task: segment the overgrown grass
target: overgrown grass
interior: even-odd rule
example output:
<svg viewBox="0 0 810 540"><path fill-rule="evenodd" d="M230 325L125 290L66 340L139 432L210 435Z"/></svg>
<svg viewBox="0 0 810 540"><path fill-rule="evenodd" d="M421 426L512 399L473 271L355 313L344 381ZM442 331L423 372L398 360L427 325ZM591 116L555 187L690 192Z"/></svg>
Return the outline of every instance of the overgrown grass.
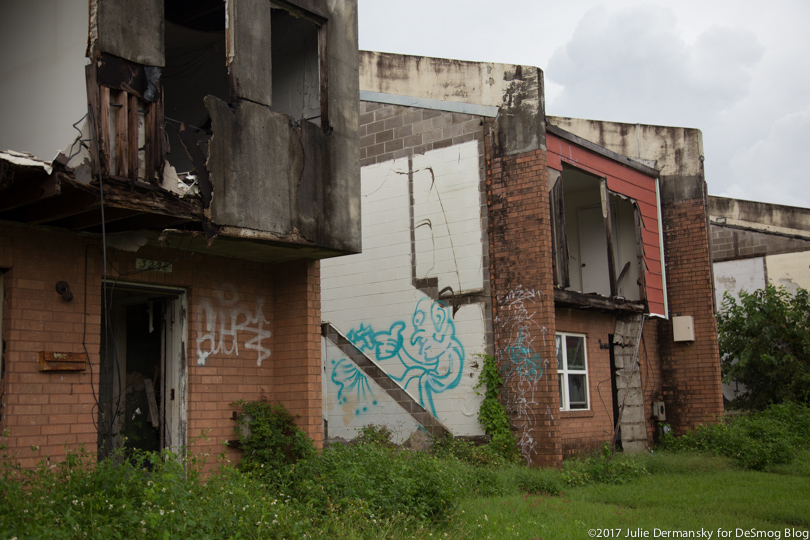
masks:
<svg viewBox="0 0 810 540"><path fill-rule="evenodd" d="M355 444L333 446L315 454L303 445L300 455L254 452L241 471L223 462L212 475L201 477L202 463L193 453L185 461L168 454L137 454L128 459L110 459L97 464L87 455L71 453L66 462L51 467L44 461L33 471L20 470L7 458L0 465L0 538L318 538L351 539L393 538L586 538L591 528L651 531L708 529L807 530L810 525L810 448L806 447L805 424L790 431L793 461L764 463L761 471L741 470L739 460L710 448L708 456L671 443L670 449L639 456L617 455L608 450L566 462L561 469L532 469L506 461L496 453L458 441L437 443L434 453L415 452L391 445L388 430L368 427ZM777 422L796 422L805 412L784 409L768 413ZM279 429L288 451L290 433L283 424ZM260 456L277 461L272 468ZM744 433L759 433L746 424ZM725 428L715 428L720 435L730 432Z"/></svg>
<svg viewBox="0 0 810 540"><path fill-rule="evenodd" d="M770 465L789 464L795 459L799 450L810 448L810 407L796 404L777 404L761 412L743 414L732 418L725 422L699 426L681 437L666 437L662 443L662 447L675 452L690 451L732 458L741 468L761 470Z"/></svg>

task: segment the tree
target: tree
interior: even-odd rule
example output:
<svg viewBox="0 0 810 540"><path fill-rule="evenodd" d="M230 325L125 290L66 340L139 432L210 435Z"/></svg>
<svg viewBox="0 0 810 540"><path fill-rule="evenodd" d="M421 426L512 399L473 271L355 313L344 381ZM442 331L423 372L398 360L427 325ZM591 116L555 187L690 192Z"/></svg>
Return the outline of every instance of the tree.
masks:
<svg viewBox="0 0 810 540"><path fill-rule="evenodd" d="M741 290L739 303L725 292L721 313L717 315L720 352L723 359L722 371L725 382L737 381L745 385L746 390L732 402L734 406L761 411L772 403L792 402L810 404L810 306L808 302L808 291L800 288L793 296L782 287L777 288L769 283L765 288L749 293Z"/></svg>

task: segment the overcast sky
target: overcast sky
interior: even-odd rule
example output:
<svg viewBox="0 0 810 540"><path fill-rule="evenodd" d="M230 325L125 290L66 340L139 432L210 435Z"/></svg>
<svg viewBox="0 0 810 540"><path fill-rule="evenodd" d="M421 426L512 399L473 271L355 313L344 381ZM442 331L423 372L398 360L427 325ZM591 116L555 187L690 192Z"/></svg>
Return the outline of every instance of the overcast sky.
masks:
<svg viewBox="0 0 810 540"><path fill-rule="evenodd" d="M710 194L810 208L810 165L803 158L810 155L810 2L803 0L773 0L769 3L746 0L613 0L609 2L590 0L359 0L359 40L361 49L426 56L531 65L544 70L547 115L698 128L703 132L706 176Z"/></svg>

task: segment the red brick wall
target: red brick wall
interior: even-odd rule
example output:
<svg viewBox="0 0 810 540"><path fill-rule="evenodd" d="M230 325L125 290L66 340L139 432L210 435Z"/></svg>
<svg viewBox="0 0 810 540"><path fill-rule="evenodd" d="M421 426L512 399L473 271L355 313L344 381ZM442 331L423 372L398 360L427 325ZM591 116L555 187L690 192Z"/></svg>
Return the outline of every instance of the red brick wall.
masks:
<svg viewBox="0 0 810 540"><path fill-rule="evenodd" d="M214 455L224 451L231 458L238 458L238 450L223 448L223 441L234 438L233 402L240 400L282 400L317 444L321 442L319 307L318 262L302 261L273 265L223 258L166 248L143 247L135 254L108 249L108 280L179 287L187 291L188 322L185 353L188 371L188 443L204 432L209 439L194 441L194 451ZM45 455L58 459L65 454L65 445L96 451L97 434L94 422L97 414L102 280L101 251L96 241L62 232L53 232L6 224L0 225L0 267L8 270L5 276L6 293L3 331L6 348L0 428L9 430L8 445L27 467ZM262 316L262 321L236 333L238 352L227 347L200 360L199 350L211 350L204 321L214 313L217 317L213 331L231 325L231 317ZM81 372L39 372L37 358L39 351L83 353L83 332L91 368ZM136 272L135 257L172 262L172 273ZM56 281L67 280L75 297L72 302L64 302L55 291ZM267 357L258 365L260 350L246 345L260 335L254 330L259 326L271 333L258 342ZM87 301L83 298L87 263ZM31 444L40 446L38 453L30 451Z"/></svg>
<svg viewBox="0 0 810 540"><path fill-rule="evenodd" d="M582 334L586 336L590 409L586 411L560 411L560 432L564 456L579 453L588 452L597 448L604 442L612 440L614 423L613 410L613 398L610 367L610 350L600 348L600 339L603 344L610 343L609 335L615 332L615 318L609 315L581 310L558 308L556 312L556 331Z"/></svg>
<svg viewBox="0 0 810 540"><path fill-rule="evenodd" d="M508 374L513 372L509 350L524 349L542 369L533 371L527 376L507 378L505 389L513 427L524 455L533 465L559 465L562 456L559 435L559 406L557 385L551 244L546 151L539 150L507 156L491 153L491 144L487 144L487 198L489 210L490 270L492 288L495 349L503 370Z"/></svg>
<svg viewBox="0 0 810 540"><path fill-rule="evenodd" d="M662 386L667 412L667 422L679 433L692 426L712 420L723 415L719 350L713 306L712 272L709 254L705 208L703 198L663 204L662 215L665 234L665 252L670 315L690 315L694 318L695 342L673 342L672 321L660 321L659 326L659 339L662 353Z"/></svg>

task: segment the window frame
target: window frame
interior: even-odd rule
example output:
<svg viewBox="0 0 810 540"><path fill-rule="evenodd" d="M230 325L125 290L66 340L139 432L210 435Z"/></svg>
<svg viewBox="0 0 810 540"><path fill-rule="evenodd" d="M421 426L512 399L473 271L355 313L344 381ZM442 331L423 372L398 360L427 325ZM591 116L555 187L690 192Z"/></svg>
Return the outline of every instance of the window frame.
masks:
<svg viewBox="0 0 810 540"><path fill-rule="evenodd" d="M587 347L587 335L578 333L566 332L556 332L555 337L555 342L557 351L558 369L558 385L561 411L589 411L591 403L588 370ZM570 375L584 376L585 380L585 407L580 407L572 408L570 402L569 379ZM582 340L582 346L584 365L583 369L571 369L568 364L568 347L563 346L567 338L578 338Z"/></svg>

